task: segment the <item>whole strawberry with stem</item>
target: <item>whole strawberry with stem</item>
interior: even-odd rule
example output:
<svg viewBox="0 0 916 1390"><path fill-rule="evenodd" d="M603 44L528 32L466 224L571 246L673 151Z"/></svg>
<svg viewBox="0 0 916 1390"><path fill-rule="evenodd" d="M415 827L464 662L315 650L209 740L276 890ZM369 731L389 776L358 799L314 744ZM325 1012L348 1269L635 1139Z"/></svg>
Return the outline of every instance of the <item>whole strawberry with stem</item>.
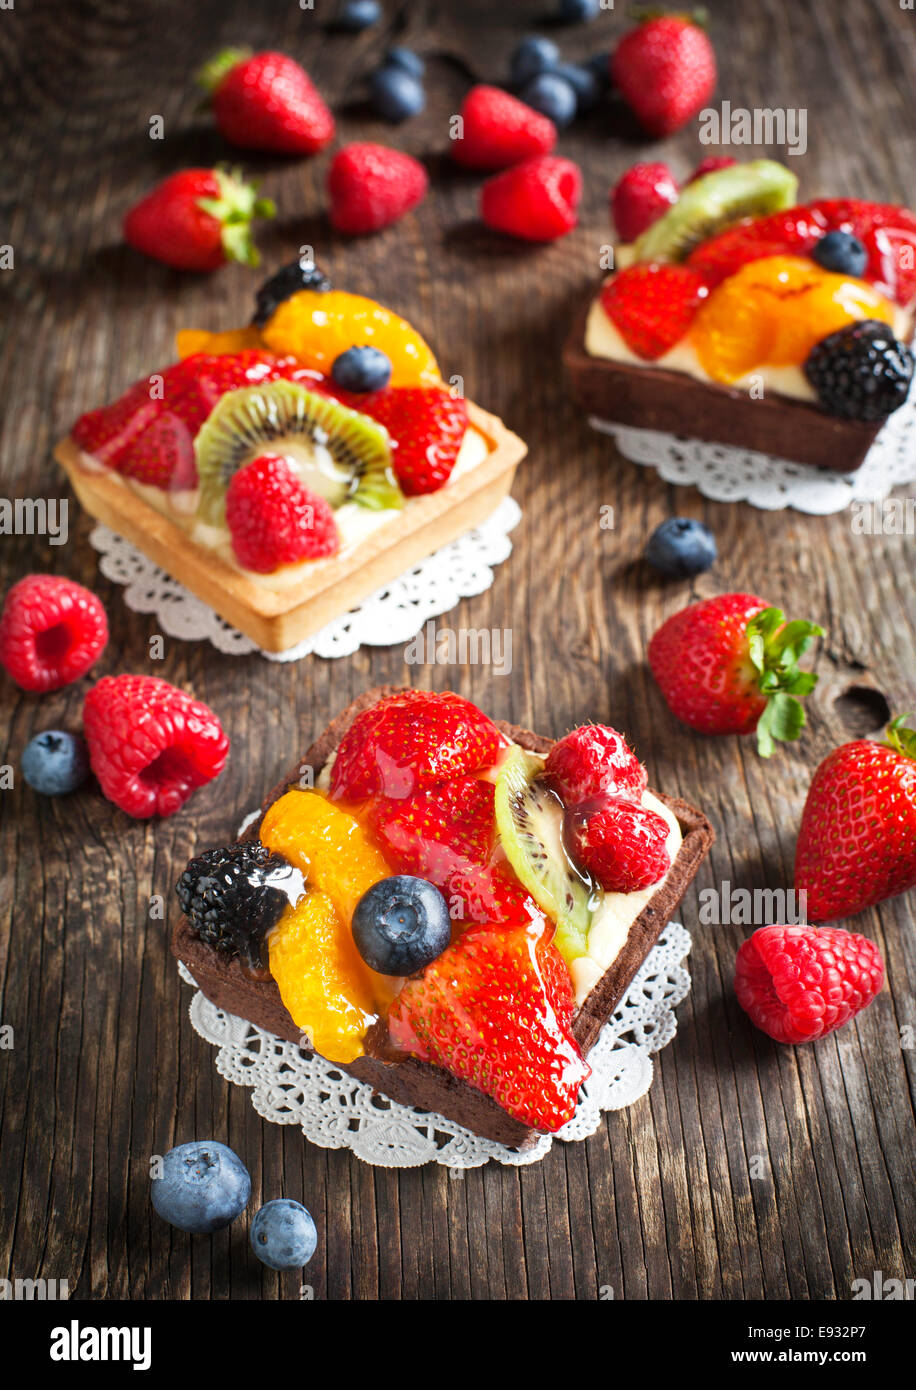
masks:
<svg viewBox="0 0 916 1390"><path fill-rule="evenodd" d="M905 726L909 715L902 715L887 726L886 741L856 740L834 749L817 768L809 788L797 842L795 868L795 889L807 895L807 914L814 922L841 919L916 886L916 731Z"/></svg>
<svg viewBox="0 0 916 1390"><path fill-rule="evenodd" d="M198 81L209 92L218 128L225 139L238 147L292 155L310 155L323 148L334 137L335 125L333 115L302 66L286 54L274 51L254 53L244 47L220 51L198 73Z"/></svg>
<svg viewBox="0 0 916 1390"><path fill-rule="evenodd" d="M259 257L251 235L251 223L255 217L273 217L276 210L272 200L258 197L255 185L243 182L241 171L218 167L186 169L166 178L127 212L123 226L125 241L136 250L177 269L204 272L213 271L229 261L238 261L251 266L258 265Z"/></svg>
<svg viewBox="0 0 916 1390"><path fill-rule="evenodd" d="M610 70L612 79L626 103L649 134L659 137L668 135L679 129L709 101L716 87L717 73L715 54L708 36L696 21L685 15L660 15L651 13L623 37L611 58Z"/></svg>
<svg viewBox="0 0 916 1390"><path fill-rule="evenodd" d="M797 740L806 721L800 698L811 692L818 679L815 673L798 669L798 662L815 636L823 635L823 628L806 620L786 622L783 612L753 595L740 593L720 596L694 604L669 618L653 635L648 648L648 663L671 711L691 727L706 734L747 734L756 730L758 751L765 758L772 754L777 740Z"/></svg>

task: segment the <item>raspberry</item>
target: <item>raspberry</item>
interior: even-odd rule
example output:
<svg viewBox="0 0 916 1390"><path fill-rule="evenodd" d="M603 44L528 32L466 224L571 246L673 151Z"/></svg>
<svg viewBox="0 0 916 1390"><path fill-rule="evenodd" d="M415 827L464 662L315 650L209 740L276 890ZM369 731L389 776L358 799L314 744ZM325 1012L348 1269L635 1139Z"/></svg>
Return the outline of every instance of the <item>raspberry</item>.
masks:
<svg viewBox="0 0 916 1390"><path fill-rule="evenodd" d="M501 89L479 84L468 92L460 111L461 137L452 141L452 156L457 163L469 168L485 170L504 169L535 156L549 154L556 144L557 131L552 121Z"/></svg>
<svg viewBox="0 0 916 1390"><path fill-rule="evenodd" d="M587 820L577 823L572 834L575 855L603 889L613 892L634 892L656 883L667 873L671 862L667 849L668 825L662 816L627 797L611 796Z"/></svg>
<svg viewBox="0 0 916 1390"><path fill-rule="evenodd" d="M646 769L631 751L622 735L609 726L585 725L574 730L554 745L546 761L545 772L568 809L575 809L586 803L598 801L610 795L629 797L639 801L647 785Z"/></svg>
<svg viewBox="0 0 916 1390"><path fill-rule="evenodd" d="M85 675L100 656L108 642L108 626L105 611L99 599L83 586L65 578L44 574L32 574L20 581L8 592L0 620L0 663L15 682L25 690L42 693L57 689Z"/></svg>
<svg viewBox="0 0 916 1390"><path fill-rule="evenodd" d="M759 929L738 948L735 969L735 986L738 1002L757 1027L778 1042L794 1044L812 1041L842 1026L871 1002L880 989L884 978L884 965L876 945L863 936L840 929L774 925Z"/></svg>
<svg viewBox="0 0 916 1390"><path fill-rule="evenodd" d="M654 360L664 355L682 339L689 329L695 314L708 292L703 275L686 265L649 263L633 265L619 272L602 287L600 298L602 306L632 351L644 359Z"/></svg>
<svg viewBox="0 0 916 1390"><path fill-rule="evenodd" d="M88 693L84 707L84 732L89 746L91 766L106 797L135 819L170 815L178 810L194 790L220 775L229 752L229 740L216 716L206 705L159 678L137 675L104 677Z"/></svg>
<svg viewBox="0 0 916 1390"><path fill-rule="evenodd" d="M373 143L355 143L341 149L335 156L328 175L328 189L331 201L330 221L336 230L348 235L358 235L376 231L397 221L421 201L428 190L428 177L422 164L410 155Z"/></svg>
<svg viewBox="0 0 916 1390"><path fill-rule="evenodd" d="M339 537L332 509L325 499L305 488L282 456L266 454L252 460L236 473L230 481L226 499L226 521L231 534L234 553L242 566L257 573L270 573L283 565L334 554L339 546Z"/></svg>
<svg viewBox="0 0 916 1390"><path fill-rule="evenodd" d="M225 955L240 958L255 969L266 965L265 936L276 924L290 902L295 902L305 889L301 872L257 842L247 842L205 852L191 861L180 877L176 889L181 909L200 938Z"/></svg>
<svg viewBox="0 0 916 1390"><path fill-rule="evenodd" d="M679 195L678 186L670 169L665 163L640 163L630 167L611 191L611 212L619 236L625 242L633 241L677 201Z"/></svg>
<svg viewBox="0 0 916 1390"><path fill-rule="evenodd" d="M565 235L575 227L577 222L576 210L581 195L582 179L578 166L566 159L541 155L486 181L481 190L481 217L490 228L527 240L546 241Z"/></svg>

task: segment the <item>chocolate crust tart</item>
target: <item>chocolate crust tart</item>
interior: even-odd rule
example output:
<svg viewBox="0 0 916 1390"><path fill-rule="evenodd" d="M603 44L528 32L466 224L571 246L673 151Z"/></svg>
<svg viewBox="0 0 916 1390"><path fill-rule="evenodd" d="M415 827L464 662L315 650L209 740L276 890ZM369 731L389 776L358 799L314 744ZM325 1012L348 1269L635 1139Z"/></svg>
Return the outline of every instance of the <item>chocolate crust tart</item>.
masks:
<svg viewBox="0 0 916 1390"><path fill-rule="evenodd" d="M441 1067L393 1052L385 1046L384 1028L374 1027L365 1038L366 1054L339 1069L372 1086L376 1093L412 1107L440 1114L484 1137L518 1150L535 1142L541 1132L525 1126L484 1093ZM623 947L582 1003L574 1020L574 1035L586 1054L608 1021L675 910L714 841L714 831L703 813L683 800L653 792L676 817L684 837L668 875L630 927ZM286 1040L302 1046L302 1034L283 1004L277 984L266 971L255 974L237 958L229 958L204 943L182 916L173 929L170 949L187 968L201 990L214 1005ZM259 816L242 838L256 841L265 811L292 787L299 786L303 768L310 767L316 780L357 716L383 698L400 692L401 687L379 686L364 692L337 716L265 798ZM494 721L502 733L525 749L541 754L548 753L554 741L504 721Z"/></svg>

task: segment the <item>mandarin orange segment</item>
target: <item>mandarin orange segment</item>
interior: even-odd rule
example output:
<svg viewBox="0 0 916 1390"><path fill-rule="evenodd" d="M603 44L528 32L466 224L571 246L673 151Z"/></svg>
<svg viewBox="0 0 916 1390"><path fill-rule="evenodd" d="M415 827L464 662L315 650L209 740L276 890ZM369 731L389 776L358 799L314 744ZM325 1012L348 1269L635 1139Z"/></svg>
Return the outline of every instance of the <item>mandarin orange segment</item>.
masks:
<svg viewBox="0 0 916 1390"><path fill-rule="evenodd" d="M370 299L341 291L301 290L282 303L260 331L264 345L280 356L292 355L305 365L329 374L335 358L352 346L375 346L387 355L392 364L391 384L395 386L431 385L441 381L438 366L430 348L407 321Z"/></svg>
<svg viewBox="0 0 916 1390"><path fill-rule="evenodd" d="M176 336L176 348L179 358L183 359L198 353L217 355L235 354L251 349L263 348L264 344L259 329L252 325L245 328L220 332L210 332L192 329L180 330Z"/></svg>
<svg viewBox="0 0 916 1390"><path fill-rule="evenodd" d="M289 907L269 937L269 965L284 1004L297 1027L307 1035L313 1049L332 1062L346 1065L364 1053L362 1038L375 1017L371 986L348 927L342 920L329 896L321 892L307 892L295 906Z"/></svg>

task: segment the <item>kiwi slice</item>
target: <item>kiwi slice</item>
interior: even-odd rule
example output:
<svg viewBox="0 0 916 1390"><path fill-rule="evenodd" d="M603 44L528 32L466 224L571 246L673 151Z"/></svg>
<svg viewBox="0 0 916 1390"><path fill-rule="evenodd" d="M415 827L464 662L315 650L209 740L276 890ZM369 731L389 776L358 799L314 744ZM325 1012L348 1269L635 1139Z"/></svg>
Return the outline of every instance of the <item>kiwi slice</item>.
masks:
<svg viewBox="0 0 916 1390"><path fill-rule="evenodd" d="M639 237L634 245L635 260L640 261L682 261L697 246L741 218L771 213L796 205L798 178L784 166L771 160L758 160L710 172L685 187L674 205Z"/></svg>
<svg viewBox="0 0 916 1390"><path fill-rule="evenodd" d="M567 962L585 954L593 909L593 887L574 865L565 848L563 803L542 777L542 762L518 747L508 751L498 776L495 793L495 814L502 845L515 873L540 906L556 923L554 942Z"/></svg>
<svg viewBox="0 0 916 1390"><path fill-rule="evenodd" d="M223 395L197 434L194 445L200 488L198 518L217 527L225 523L225 496L230 479L239 469L263 452L277 453L289 458L304 486L324 497L335 508L350 500L372 510L403 507L404 499L392 469L390 441L386 430L374 420L337 402L283 379L232 390Z"/></svg>

